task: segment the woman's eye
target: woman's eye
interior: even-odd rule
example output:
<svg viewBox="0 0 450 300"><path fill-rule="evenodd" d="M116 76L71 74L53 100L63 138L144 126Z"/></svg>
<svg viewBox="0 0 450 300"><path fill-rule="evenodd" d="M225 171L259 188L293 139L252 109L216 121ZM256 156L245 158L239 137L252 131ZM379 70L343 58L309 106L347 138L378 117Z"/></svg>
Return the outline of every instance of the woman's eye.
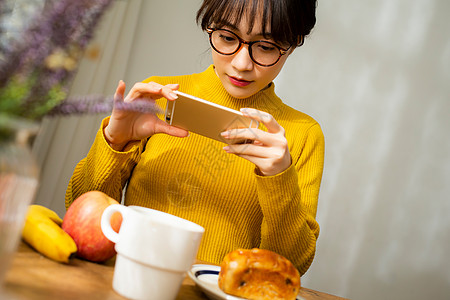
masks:
<svg viewBox="0 0 450 300"><path fill-rule="evenodd" d="M223 34L220 34L220 39L221 39L226 42L232 42L236 40L236 38L232 36Z"/></svg>
<svg viewBox="0 0 450 300"><path fill-rule="evenodd" d="M261 51L266 52L270 52L278 50L276 48L276 47L270 44L264 43L259 43L258 45L258 49Z"/></svg>

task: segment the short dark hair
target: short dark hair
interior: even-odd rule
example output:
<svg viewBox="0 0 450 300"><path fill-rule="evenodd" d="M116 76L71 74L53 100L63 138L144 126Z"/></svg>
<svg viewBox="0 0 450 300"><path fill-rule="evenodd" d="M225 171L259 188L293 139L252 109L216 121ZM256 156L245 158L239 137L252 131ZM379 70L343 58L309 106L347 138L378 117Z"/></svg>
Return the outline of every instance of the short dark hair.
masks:
<svg viewBox="0 0 450 300"><path fill-rule="evenodd" d="M293 46L297 46L300 40L303 41L305 36L310 33L316 22L315 10L316 11L317 0L204 0L202 5L198 11L196 21L204 31L213 24L220 27L229 24L237 27L244 16L249 16L249 33L253 28L257 14L262 12L262 31L265 36L267 26L270 21L271 36L276 42L285 43Z"/></svg>

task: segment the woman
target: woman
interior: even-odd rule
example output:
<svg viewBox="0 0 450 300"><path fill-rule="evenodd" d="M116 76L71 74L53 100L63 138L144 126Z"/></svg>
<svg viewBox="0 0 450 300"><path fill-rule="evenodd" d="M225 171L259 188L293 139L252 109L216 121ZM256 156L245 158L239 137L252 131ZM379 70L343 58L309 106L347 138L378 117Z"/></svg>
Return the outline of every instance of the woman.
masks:
<svg viewBox="0 0 450 300"><path fill-rule="evenodd" d="M320 125L310 117L287 106L275 94L273 81L294 49L301 45L315 23L316 0L205 0L197 15L197 21L209 35L214 64L202 73L170 77L151 77L143 82L135 84L125 97L125 85L121 80L115 94L127 101L144 98L165 107L166 102L178 98L172 91L177 90L238 110L260 123L260 128L235 130L221 134L225 138L243 138L252 140L252 144L228 145L168 125L153 114L113 110L112 115L103 121L94 143L86 158L77 165L66 192L66 208L81 194L90 190L101 190L117 200L121 199L123 187L127 184L124 205L139 205L163 211L198 223L206 229L197 258L218 265L227 253L238 248L265 248L286 256L304 275L313 260L319 228L315 218L323 167L324 141Z"/></svg>

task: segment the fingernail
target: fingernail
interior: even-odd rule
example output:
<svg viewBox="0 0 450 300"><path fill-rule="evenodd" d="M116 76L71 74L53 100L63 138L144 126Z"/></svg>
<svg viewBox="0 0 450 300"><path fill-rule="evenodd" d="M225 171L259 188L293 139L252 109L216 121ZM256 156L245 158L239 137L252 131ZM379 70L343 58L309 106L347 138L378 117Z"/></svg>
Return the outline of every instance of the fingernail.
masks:
<svg viewBox="0 0 450 300"><path fill-rule="evenodd" d="M178 97L178 95L173 92L170 92L169 94L173 99L177 99Z"/></svg>
<svg viewBox="0 0 450 300"><path fill-rule="evenodd" d="M229 146L225 146L224 148L223 146L223 150L228 151L229 151L230 147Z"/></svg>
<svg viewBox="0 0 450 300"><path fill-rule="evenodd" d="M229 136L229 132L227 131L223 131L225 132L221 132L221 136L224 137L228 137Z"/></svg>

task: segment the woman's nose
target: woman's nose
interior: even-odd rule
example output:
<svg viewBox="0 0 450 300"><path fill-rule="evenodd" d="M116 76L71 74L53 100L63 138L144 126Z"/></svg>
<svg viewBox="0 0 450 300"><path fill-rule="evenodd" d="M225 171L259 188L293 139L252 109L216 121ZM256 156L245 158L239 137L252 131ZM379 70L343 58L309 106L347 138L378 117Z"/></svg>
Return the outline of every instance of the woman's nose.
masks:
<svg viewBox="0 0 450 300"><path fill-rule="evenodd" d="M233 53L233 58L231 63L233 67L240 71L248 71L253 69L254 65L254 63L250 56L249 49L248 45L243 45L234 55Z"/></svg>

